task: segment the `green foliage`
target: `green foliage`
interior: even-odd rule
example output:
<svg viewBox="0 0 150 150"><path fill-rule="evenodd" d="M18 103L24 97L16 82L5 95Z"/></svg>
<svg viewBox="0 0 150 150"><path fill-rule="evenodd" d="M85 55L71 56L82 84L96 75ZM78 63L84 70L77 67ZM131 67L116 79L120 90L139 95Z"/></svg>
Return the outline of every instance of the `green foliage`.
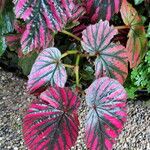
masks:
<svg viewBox="0 0 150 150"><path fill-rule="evenodd" d="M7 0L5 3L4 8L2 11L1 13L0 11L0 35L2 35L6 34L10 32L13 32L14 28L13 24L15 16L13 12L13 5L11 0Z"/></svg>
<svg viewBox="0 0 150 150"><path fill-rule="evenodd" d="M137 5L141 4L144 0L134 0L135 5Z"/></svg>
<svg viewBox="0 0 150 150"><path fill-rule="evenodd" d="M138 67L134 68L131 73L130 80L125 86L126 86L127 94L128 92L128 97L132 99L136 97L135 92L138 89L146 89L150 94L150 40L149 40L147 45L148 49L148 50L143 60ZM149 26L147 30L147 37L150 38L150 23Z"/></svg>
<svg viewBox="0 0 150 150"><path fill-rule="evenodd" d="M36 58L37 58L38 54L35 52L33 53L28 56L24 56L23 58L19 58L19 66L22 68L23 74L27 76L27 74L28 76L30 72L33 64L34 63Z"/></svg>
<svg viewBox="0 0 150 150"><path fill-rule="evenodd" d="M135 99L137 95L136 95L135 91L136 92L138 88L135 84L134 86L134 83L131 79L131 72L129 72L128 76L124 84L125 89L128 95L128 98L131 99Z"/></svg>
<svg viewBox="0 0 150 150"><path fill-rule="evenodd" d="M131 74L132 83L133 81L135 85L142 89L145 88L149 91L147 92L150 92L150 50L149 50L146 55L144 60L137 68L133 69L132 73Z"/></svg>
<svg viewBox="0 0 150 150"><path fill-rule="evenodd" d="M1 55L5 52L7 45L6 47L5 38L4 37L0 37L0 56L3 56Z"/></svg>
<svg viewBox="0 0 150 150"><path fill-rule="evenodd" d="M93 70L92 66L88 65L84 65L84 67L82 71L81 70L82 78L87 81L94 79L93 78L94 72L94 68Z"/></svg>
<svg viewBox="0 0 150 150"><path fill-rule="evenodd" d="M130 99L135 99L137 95L135 93L137 89L137 87L133 85L131 85L127 88L125 88L126 91L128 95L129 100Z"/></svg>
<svg viewBox="0 0 150 150"><path fill-rule="evenodd" d="M6 4L2 7L5 7L1 10L0 11L0 56L3 56L1 55L5 52L7 45L6 47L5 39L4 35L8 33L13 32L14 28L14 26L13 22L15 17L13 12L13 8L12 1L10 0L8 0L4 3Z"/></svg>

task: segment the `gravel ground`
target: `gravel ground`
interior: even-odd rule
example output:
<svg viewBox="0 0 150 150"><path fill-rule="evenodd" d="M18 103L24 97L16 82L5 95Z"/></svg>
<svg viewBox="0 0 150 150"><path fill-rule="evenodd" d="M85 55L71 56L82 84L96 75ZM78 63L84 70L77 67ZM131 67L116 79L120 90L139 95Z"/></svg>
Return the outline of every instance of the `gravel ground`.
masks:
<svg viewBox="0 0 150 150"><path fill-rule="evenodd" d="M13 73L3 71L0 67L0 150L26 150L22 138L22 134L21 127L23 115L27 107L33 98L33 97L29 96L25 91L26 83L26 81L20 78L16 77ZM144 102L140 101L131 101L133 102L128 102L128 120L122 133L117 140L117 144L114 146L114 150L150 150L150 111L149 107L145 106L144 107ZM76 146L70 149L75 150L86 150L85 145L83 139L84 135L83 124L82 122L80 126L81 129L79 133L79 135ZM80 118L84 118L85 112L81 105L80 112Z"/></svg>

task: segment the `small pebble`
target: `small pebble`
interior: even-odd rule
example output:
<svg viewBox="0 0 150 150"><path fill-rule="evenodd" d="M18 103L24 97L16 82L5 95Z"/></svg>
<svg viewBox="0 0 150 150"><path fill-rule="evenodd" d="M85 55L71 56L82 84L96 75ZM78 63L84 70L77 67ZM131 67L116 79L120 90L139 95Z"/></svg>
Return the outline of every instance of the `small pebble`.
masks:
<svg viewBox="0 0 150 150"><path fill-rule="evenodd" d="M14 147L14 150L18 150L18 148L16 147Z"/></svg>

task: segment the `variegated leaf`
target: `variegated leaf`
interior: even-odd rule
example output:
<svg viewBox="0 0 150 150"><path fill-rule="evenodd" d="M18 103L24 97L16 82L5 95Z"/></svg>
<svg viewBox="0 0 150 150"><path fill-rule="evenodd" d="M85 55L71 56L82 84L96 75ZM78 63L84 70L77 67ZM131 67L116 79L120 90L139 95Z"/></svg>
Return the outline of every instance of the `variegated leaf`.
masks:
<svg viewBox="0 0 150 150"><path fill-rule="evenodd" d="M99 21L101 19L106 20L110 20L111 18L114 14L119 12L122 0L84 0L86 8L87 14L90 18L93 23L95 23Z"/></svg>
<svg viewBox="0 0 150 150"><path fill-rule="evenodd" d="M74 6L74 3L70 0L50 0L52 1L44 0L46 1L40 0L35 1L29 0L14 0L15 6L15 11L16 15L18 18L22 18L26 21L27 25L26 30L23 35L21 40L22 48L23 52L26 53L40 47L43 48L48 48L44 45L46 45L47 41L53 38L49 35L52 33L48 30L55 31L60 31L64 26L67 22L67 20L72 14L72 10Z"/></svg>
<svg viewBox="0 0 150 150"><path fill-rule="evenodd" d="M125 0L123 0L122 7L121 5L121 10L120 10L122 18L125 24L130 27L130 30L128 36L129 38L127 42L126 48L128 51L128 59L130 63L130 67L133 68L137 66L140 63L141 57L142 59L146 51L146 43L147 43L145 30L143 24L142 25L142 20L140 16L139 16L137 11L132 7L132 5Z"/></svg>
<svg viewBox="0 0 150 150"><path fill-rule="evenodd" d="M128 70L127 58L127 54L126 50L122 45L113 43L110 42L114 36L116 33L117 35L117 31L113 26L109 26L109 22L107 21L100 21L100 22L94 25L91 25L86 28L82 33L83 34L81 43L84 50L89 53L97 55L97 57L95 61L95 68L96 74L95 72L96 78L106 76L117 79L120 83L123 83L125 80L127 76Z"/></svg>
<svg viewBox="0 0 150 150"><path fill-rule="evenodd" d="M142 21L140 15L139 17L138 13L134 7L133 9L133 7L129 2L128 4L127 0L123 0L120 11L121 13L122 18L125 24L128 26L134 27L142 25Z"/></svg>
<svg viewBox="0 0 150 150"><path fill-rule="evenodd" d="M85 13L85 9L82 5L76 4L75 5L75 6L72 11L71 14L72 12L72 17L70 17L68 21L71 22L69 21L77 22L79 18L83 16Z"/></svg>
<svg viewBox="0 0 150 150"><path fill-rule="evenodd" d="M14 0L15 6L15 12L17 17L19 18L23 18L28 24L30 22L34 25L32 26L37 25L38 27L38 23L42 22L42 24L44 24L48 26L49 28L50 29L54 31L59 31L63 28L66 23L68 17L71 17L71 12L74 6L72 0L50 0L52 1L44 0L46 1L40 0L33 1L31 0Z"/></svg>
<svg viewBox="0 0 150 150"><path fill-rule="evenodd" d="M146 47L147 43L146 35L145 31L144 26L141 26L134 28L134 30L131 29L128 35L128 38L129 36L126 46L127 51L128 49L128 59L130 63L130 67L133 68L137 66L138 66L138 65L141 61L141 60L145 54L147 49Z"/></svg>
<svg viewBox="0 0 150 150"><path fill-rule="evenodd" d="M56 48L54 47L50 47L52 48L48 48L42 51L37 58L33 66L30 74L29 77L27 88L30 93L34 93L45 89L48 85L56 85L60 87L64 87L65 84L67 79L67 76L65 68L61 62L60 59L61 59L61 55L60 51Z"/></svg>
<svg viewBox="0 0 150 150"><path fill-rule="evenodd" d="M86 117L86 122L85 126L86 132L86 144L88 149L91 150L112 150L112 146L115 142L115 138L117 138L121 131L126 120L126 114L127 116L126 109L126 103L127 95L122 85L117 81L113 79L111 79L107 77L103 77L98 79L94 81L86 91L86 101L90 109Z"/></svg>
<svg viewBox="0 0 150 150"><path fill-rule="evenodd" d="M20 44L21 37L25 34L23 34L25 31L25 25L18 21L17 20L14 24L14 27L17 32L18 33L11 34L9 34L6 36L6 40L7 44L11 50L16 50L18 52L18 56L20 57L24 57L26 55L23 55L23 53L21 49L21 42ZM52 47L54 45L54 41L49 31L48 30L47 36L48 34L48 40L47 38L45 45L46 43L45 47ZM39 51L43 50L41 47L38 47L34 50L37 52L41 52Z"/></svg>
<svg viewBox="0 0 150 150"><path fill-rule="evenodd" d="M118 32L116 28L115 30L113 26L109 26L109 22L107 21L99 21L99 22L93 25L88 26L82 33L82 39L81 43L84 50L89 53L92 54L100 53L101 51L107 47L114 36L114 34L115 36Z"/></svg>
<svg viewBox="0 0 150 150"><path fill-rule="evenodd" d="M75 143L77 139L79 127L79 123L78 118L77 111L79 107L80 103L79 99L77 97L70 89L66 88L55 87L51 87L46 90L46 91L42 93L40 97L40 101L34 101L29 108L26 115L25 116L23 122L23 131L24 135L25 143L30 150L69 150Z"/></svg>
<svg viewBox="0 0 150 150"><path fill-rule="evenodd" d="M34 22L30 22L26 27L26 29L22 36L21 41L21 48L24 54L26 54L32 51L32 50L43 49L47 48L48 47L51 45L53 45L53 41L54 41L52 34L50 31L50 30L47 29L46 24L45 24L42 22L38 22L38 25L33 25L32 23ZM50 42L50 45L49 44Z"/></svg>
<svg viewBox="0 0 150 150"><path fill-rule="evenodd" d="M97 56L96 60L95 61L95 72L96 78L103 77L103 76L107 76L113 78L117 80L122 84L123 84L127 76L128 72L127 58L127 54L125 48L123 46L112 43L105 49L105 50L101 52L100 56Z"/></svg>

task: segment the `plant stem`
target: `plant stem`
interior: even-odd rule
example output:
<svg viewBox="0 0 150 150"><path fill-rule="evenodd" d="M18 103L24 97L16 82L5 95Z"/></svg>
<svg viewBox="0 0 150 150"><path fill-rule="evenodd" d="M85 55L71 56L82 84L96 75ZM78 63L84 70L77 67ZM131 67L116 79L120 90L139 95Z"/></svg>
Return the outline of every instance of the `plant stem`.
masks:
<svg viewBox="0 0 150 150"><path fill-rule="evenodd" d="M80 54L81 57L96 57L96 55L94 54Z"/></svg>
<svg viewBox="0 0 150 150"><path fill-rule="evenodd" d="M70 36L79 41L81 41L81 39L75 35L65 30L62 30L61 32L69 36Z"/></svg>
<svg viewBox="0 0 150 150"><path fill-rule="evenodd" d="M75 67L75 71L76 79L76 86L79 87L79 67L80 55L77 55Z"/></svg>
<svg viewBox="0 0 150 150"><path fill-rule="evenodd" d="M75 68L75 66L74 65L64 64L63 64L65 67L70 68Z"/></svg>
<svg viewBox="0 0 150 150"><path fill-rule="evenodd" d="M62 30L61 32L69 36L70 36L79 41L81 41L81 39L75 35L70 32L66 31L67 30ZM123 26L116 26L113 28L118 29L127 29L131 27L126 25L125 25Z"/></svg>
<svg viewBox="0 0 150 150"><path fill-rule="evenodd" d="M63 58L69 55L76 54L79 52L76 50L68 50L68 51L63 54L62 54L61 58Z"/></svg>
<svg viewBox="0 0 150 150"><path fill-rule="evenodd" d="M91 54L83 54L78 52L80 51L74 50L70 50L62 54L61 58L63 58L69 55L77 54L81 56L82 57L96 57L96 55L94 54L89 55Z"/></svg>
<svg viewBox="0 0 150 150"><path fill-rule="evenodd" d="M131 27L126 25L125 25L123 26L116 26L113 28L118 29L129 29Z"/></svg>

